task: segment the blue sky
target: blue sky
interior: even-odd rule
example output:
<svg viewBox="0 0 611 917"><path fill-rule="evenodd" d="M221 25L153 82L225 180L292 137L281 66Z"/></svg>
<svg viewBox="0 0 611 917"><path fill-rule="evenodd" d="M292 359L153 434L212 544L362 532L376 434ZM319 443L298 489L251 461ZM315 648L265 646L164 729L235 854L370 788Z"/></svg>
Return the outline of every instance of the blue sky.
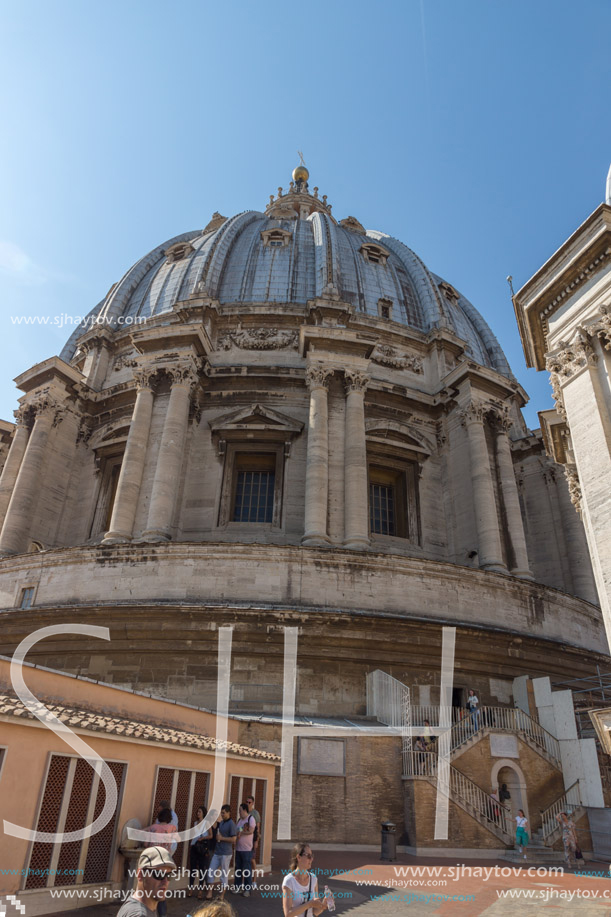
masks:
<svg viewBox="0 0 611 917"><path fill-rule="evenodd" d="M5 2L0 2L0 186L0 327L2 335L0 418L11 420L18 396L12 377L60 350L72 328L19 326L12 316L86 315L137 258L175 234L203 227L216 209L226 215L263 207L279 185L286 186L302 148L314 183L328 196L336 218L354 214L366 227L396 235L473 302L491 325L531 400L525 416L536 427L536 411L552 405L546 374L526 370L506 280L511 273L517 289L602 201L611 154L611 120L609 116L611 5L608 0L504 2L489 0L391 0L383 4L341 0L294 5L276 2L104 2Z"/></svg>

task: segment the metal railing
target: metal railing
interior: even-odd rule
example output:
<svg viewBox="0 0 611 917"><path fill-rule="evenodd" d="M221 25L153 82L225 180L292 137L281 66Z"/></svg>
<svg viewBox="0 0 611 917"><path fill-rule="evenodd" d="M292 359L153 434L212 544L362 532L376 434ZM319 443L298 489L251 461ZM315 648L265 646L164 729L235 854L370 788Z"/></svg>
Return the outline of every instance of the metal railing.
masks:
<svg viewBox="0 0 611 917"><path fill-rule="evenodd" d="M487 707L482 707L454 724L451 729L450 750L454 751L471 738L480 728L488 728L523 734L558 763L560 763L560 745L557 739L553 736L531 717L519 708Z"/></svg>
<svg viewBox="0 0 611 917"><path fill-rule="evenodd" d="M544 843L554 834L554 832L561 829L561 825L557 819L557 816L566 811L568 815L576 808L582 806L578 779L571 787L550 806L541 813L542 824L541 831L542 839Z"/></svg>
<svg viewBox="0 0 611 917"><path fill-rule="evenodd" d="M410 695L409 688L395 678L380 670L368 673L366 682L367 694L367 715L387 725L403 729L408 725L410 718Z"/></svg>
<svg viewBox="0 0 611 917"><path fill-rule="evenodd" d="M427 721L432 728L438 728L440 723L440 705L411 705L411 714L412 724L416 727L420 726L422 729ZM461 718L465 713L464 708L452 707L451 710L452 723L459 722Z"/></svg>
<svg viewBox="0 0 611 917"><path fill-rule="evenodd" d="M449 764L449 785L450 797L463 803L483 826L490 828L495 828L506 836L511 837L512 833L512 824L509 810L498 801L494 799L469 778ZM437 778L438 757L436 753L414 750L404 755L405 775L432 778Z"/></svg>

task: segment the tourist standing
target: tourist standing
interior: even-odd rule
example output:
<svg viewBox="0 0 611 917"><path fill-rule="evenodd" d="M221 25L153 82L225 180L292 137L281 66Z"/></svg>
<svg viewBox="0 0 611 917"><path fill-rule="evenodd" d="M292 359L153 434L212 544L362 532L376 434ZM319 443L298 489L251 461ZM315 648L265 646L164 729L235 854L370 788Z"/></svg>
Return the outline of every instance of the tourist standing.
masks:
<svg viewBox="0 0 611 917"><path fill-rule="evenodd" d="M238 833L237 827L231 816L230 804L224 804L221 809L220 818L216 824L216 842L213 855L210 864L209 870L207 899L212 899L213 887L216 879L220 878L220 899L223 900L228 884L228 874L232 856Z"/></svg>
<svg viewBox="0 0 611 917"><path fill-rule="evenodd" d="M256 869L261 833L261 814L256 810L254 797L251 795L246 798L249 814L255 819L256 827L253 836L253 850L251 862L252 874L252 888L257 889L256 876Z"/></svg>
<svg viewBox="0 0 611 917"><path fill-rule="evenodd" d="M575 858L575 866L577 862L576 852L577 848L577 838L576 827L572 818L571 819L565 811L556 816L562 830L562 838L563 842L565 859L568 867L571 868L571 857Z"/></svg>
<svg viewBox="0 0 611 917"><path fill-rule="evenodd" d="M158 914L158 906L163 905L167 891L169 880L175 868L174 862L164 846L160 845L144 849L139 856L136 873L136 885L131 894L118 911L117 917L151 917L151 914Z"/></svg>
<svg viewBox="0 0 611 917"><path fill-rule="evenodd" d="M317 917L323 910L328 909L328 900L326 896L322 898L318 898L318 883L317 876L310 871L313 859L313 855L309 844L303 843L294 846L292 853L289 867L290 871L285 877L282 884L284 917Z"/></svg>
<svg viewBox="0 0 611 917"><path fill-rule="evenodd" d="M177 848L178 841L177 828L172 819L172 809L168 807L159 810L158 817L154 824L144 829L147 832L159 835L159 839L158 846L165 848L169 854L173 854ZM164 899L160 899L157 910L158 917L165 917L167 910L167 905Z"/></svg>
<svg viewBox="0 0 611 917"><path fill-rule="evenodd" d="M210 844L213 832L209 829L195 836L190 842L189 853L190 884L188 894L188 898L196 891L199 899L203 898L203 894L207 887L207 874L210 861ZM207 815L207 810L206 806L200 806L196 811L193 826L201 824Z"/></svg>
<svg viewBox="0 0 611 917"><path fill-rule="evenodd" d="M474 731L479 730L479 700L473 689L470 689L467 701L467 708L469 709Z"/></svg>
<svg viewBox="0 0 611 917"><path fill-rule="evenodd" d="M523 858L527 860L526 849L529 841L528 828L528 820L525 816L524 810L519 809L516 818L516 843L518 847L519 856L523 854Z"/></svg>
<svg viewBox="0 0 611 917"><path fill-rule="evenodd" d="M239 815L237 826L239 834L236 843L235 872L235 884L242 890L245 897L250 896L252 884L252 869L253 841L256 824L255 818L249 812L247 803L243 802L239 807Z"/></svg>

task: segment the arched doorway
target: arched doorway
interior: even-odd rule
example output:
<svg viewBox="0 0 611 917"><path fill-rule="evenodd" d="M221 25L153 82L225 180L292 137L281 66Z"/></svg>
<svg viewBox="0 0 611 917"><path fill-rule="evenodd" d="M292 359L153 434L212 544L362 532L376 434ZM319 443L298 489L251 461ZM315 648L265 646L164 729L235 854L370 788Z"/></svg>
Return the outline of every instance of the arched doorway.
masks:
<svg viewBox="0 0 611 917"><path fill-rule="evenodd" d="M510 794L510 800L504 800L504 804L509 810L511 822L515 827L515 819L519 809L523 810L530 823L528 807L527 790L525 777L517 762L510 759L501 759L495 763L492 771L491 780L493 788L500 787L505 783ZM528 833L532 833L532 826Z"/></svg>

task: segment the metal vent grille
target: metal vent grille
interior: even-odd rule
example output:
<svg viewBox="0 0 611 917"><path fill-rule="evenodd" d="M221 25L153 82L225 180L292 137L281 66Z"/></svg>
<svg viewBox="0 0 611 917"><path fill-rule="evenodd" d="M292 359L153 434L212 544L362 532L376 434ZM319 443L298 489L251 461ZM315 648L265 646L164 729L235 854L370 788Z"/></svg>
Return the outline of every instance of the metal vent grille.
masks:
<svg viewBox="0 0 611 917"><path fill-rule="evenodd" d="M103 784L85 759L55 754L51 757L36 830L52 832L79 830L96 818L104 808L105 792ZM110 821L101 832L83 840L59 845L33 843L27 878L24 885L25 889L81 884L85 882L107 881L114 855L114 842L118 807ZM120 800L127 765L117 762L107 762L116 781Z"/></svg>
<svg viewBox="0 0 611 917"><path fill-rule="evenodd" d="M45 787L41 803L36 829L43 832L56 832L62 804L66 780L70 763L70 758L66 756L52 755L49 765ZM54 845L35 842L32 848L25 888L43 888L47 886L49 876L43 873L50 868ZM39 874L32 874L32 870Z"/></svg>
<svg viewBox="0 0 611 917"><path fill-rule="evenodd" d="M114 842L117 818L120 807L122 791L127 768L126 764L118 762L107 762L116 782L119 800L116 812L105 828L89 839L89 843L84 870L83 883L106 882L110 877L114 847ZM98 817L103 808L105 800L105 791L101 780L98 789L92 820Z"/></svg>
<svg viewBox="0 0 611 917"><path fill-rule="evenodd" d="M192 772L184 770L179 770L178 775L174 808L178 817L178 822L179 830L184 830L190 826L191 819L190 804ZM184 842L179 844L174 856L175 862L178 868L187 863L188 857L188 850L184 850L188 842Z"/></svg>
<svg viewBox="0 0 611 917"><path fill-rule="evenodd" d="M87 816L94 774L92 767L81 758L77 760L74 770L71 790L64 829L66 832L82 829L88 822ZM56 879L56 885L73 885L76 881L76 871L79 865L82 841L62 844L57 865L58 873Z"/></svg>

